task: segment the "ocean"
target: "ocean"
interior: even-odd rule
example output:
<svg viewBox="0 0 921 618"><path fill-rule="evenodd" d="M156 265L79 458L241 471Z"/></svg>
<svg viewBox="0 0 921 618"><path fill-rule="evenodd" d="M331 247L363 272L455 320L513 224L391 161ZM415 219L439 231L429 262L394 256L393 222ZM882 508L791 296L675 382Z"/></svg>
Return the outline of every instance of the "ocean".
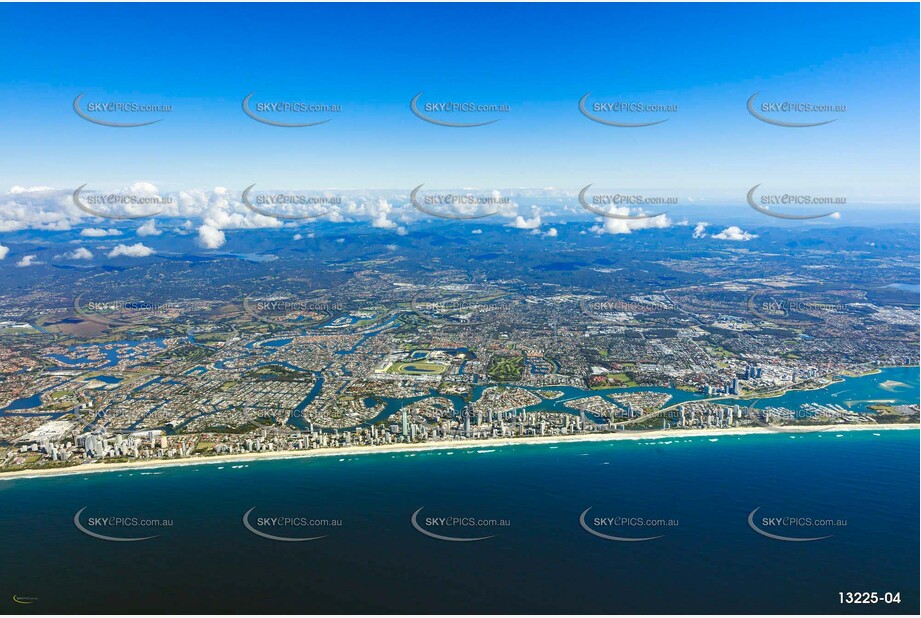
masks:
<svg viewBox="0 0 921 618"><path fill-rule="evenodd" d="M426 452L243 462L0 481L3 608L10 613L278 612L283 613L917 613L919 602L919 433L916 429L812 433L794 437L778 434L460 448ZM878 592L879 604L841 605L840 592ZM749 516L757 529L786 538L824 538L812 541L781 541L754 531ZM152 538L127 542L100 540L77 527L112 538ZM281 538L320 538L308 541L275 541L258 533Z"/></svg>

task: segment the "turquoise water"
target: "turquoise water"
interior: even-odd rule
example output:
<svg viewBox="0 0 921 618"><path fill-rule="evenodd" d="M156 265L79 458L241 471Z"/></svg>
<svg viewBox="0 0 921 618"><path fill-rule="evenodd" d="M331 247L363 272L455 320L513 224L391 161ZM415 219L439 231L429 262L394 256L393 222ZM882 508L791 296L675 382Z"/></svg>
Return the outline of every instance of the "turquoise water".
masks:
<svg viewBox="0 0 921 618"><path fill-rule="evenodd" d="M918 367L891 367L881 369L879 373L850 378L843 378L823 389L806 391L790 391L778 397L759 400L758 407L768 405L795 408L804 403L812 402L826 404L834 403L861 412L871 412L869 405L883 403L894 405L918 403L921 398L921 372ZM531 391L558 391L563 394L557 399L545 399L535 404L524 408L525 413L539 411L578 414L577 410L566 407L566 403L574 399L590 396L637 392L667 393L672 397L666 402L666 406L704 399L703 395L672 388L643 386L623 388L597 389L593 390L569 386L550 386L546 387L516 387ZM380 398L386 404L382 412L361 425L365 426L382 421L400 411L401 407L429 397L440 397L450 400L457 411L462 410L466 402L463 398L453 395L440 395L433 390L427 395L408 398ZM719 403L726 405L740 404L747 407L753 400L731 399L718 399ZM297 408L302 411L320 392L320 388L314 388L308 396ZM472 400L476 401L489 386L481 385L473 388Z"/></svg>
<svg viewBox="0 0 921 618"><path fill-rule="evenodd" d="M897 405L919 403L919 390L921 386L919 367L885 367L878 372L857 377L843 377L839 381L819 390L808 390L790 391L781 396L758 400L757 407L778 406L794 409L805 403L836 404L858 412L873 413L869 406L876 404ZM720 402L729 405L736 403L747 406L754 400L748 399L727 399Z"/></svg>

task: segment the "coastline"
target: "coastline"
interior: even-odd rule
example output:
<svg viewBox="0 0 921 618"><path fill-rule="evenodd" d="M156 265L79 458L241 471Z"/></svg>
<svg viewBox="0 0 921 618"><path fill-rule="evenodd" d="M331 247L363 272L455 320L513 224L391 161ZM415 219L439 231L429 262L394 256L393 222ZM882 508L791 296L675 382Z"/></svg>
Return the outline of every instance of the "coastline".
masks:
<svg viewBox="0 0 921 618"><path fill-rule="evenodd" d="M921 430L921 425L913 423L894 423L882 425L827 425L785 429L781 431L760 427L727 428L704 430L660 430L587 434L564 436L533 436L517 438L490 438L478 440L461 440L375 446L362 446L305 450L293 450L192 457L173 459L155 459L118 463L100 463L82 464L64 468L23 470L0 474L0 481L18 479L155 469L159 468L222 464L234 464L253 461L323 457L337 457L394 453L411 453L440 450L473 449L522 445L598 442L626 440L647 440L676 439L692 437L714 437L750 435L795 434L860 431Z"/></svg>
<svg viewBox="0 0 921 618"><path fill-rule="evenodd" d="M786 387L779 391L772 391L766 394L758 394L750 392L738 395L723 395L695 400L692 403L708 403L729 400L741 401L752 400L752 405L757 401L782 397L789 393L798 392L806 392L822 390L835 384L839 384L849 380L882 373L883 369L912 368L919 368L919 365L886 365L873 368L866 372L852 375L840 374L831 378L829 383L812 387L803 387L809 380ZM668 405L654 412L639 418L630 420L621 424L634 424L644 419L653 417L677 407L685 402Z"/></svg>

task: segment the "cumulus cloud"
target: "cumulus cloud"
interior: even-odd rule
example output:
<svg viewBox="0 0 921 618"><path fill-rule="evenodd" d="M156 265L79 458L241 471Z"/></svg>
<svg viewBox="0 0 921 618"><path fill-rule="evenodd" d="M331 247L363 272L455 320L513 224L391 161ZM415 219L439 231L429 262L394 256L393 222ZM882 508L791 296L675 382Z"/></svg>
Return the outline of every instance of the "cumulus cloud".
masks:
<svg viewBox="0 0 921 618"><path fill-rule="evenodd" d="M22 187L16 186L4 194L0 194L0 232L34 229L64 231L71 229L81 218L80 214L70 201L70 194L47 187Z"/></svg>
<svg viewBox="0 0 921 618"><path fill-rule="evenodd" d="M142 181L134 183L128 187L128 191L132 194L155 195L159 192L157 187L151 183Z"/></svg>
<svg viewBox="0 0 921 618"><path fill-rule="evenodd" d="M56 189L49 187L30 187L14 186L8 191L0 195L0 231L31 229L65 231L84 225L88 221L98 221L97 217L78 208L73 202L73 189ZM158 195L157 188L149 183L141 182L108 193L152 197ZM112 214L127 215L140 215L149 214L151 210L150 204L126 204L112 208ZM84 190L87 195L96 192L95 188L89 187Z"/></svg>
<svg viewBox="0 0 921 618"><path fill-rule="evenodd" d="M532 218L526 218L518 214L507 226L516 229L531 230L535 230L541 226L542 224L540 213L536 213Z"/></svg>
<svg viewBox="0 0 921 618"><path fill-rule="evenodd" d="M757 235L746 232L736 226L729 226L721 232L712 236L712 238L717 239L735 241L747 241L758 237Z"/></svg>
<svg viewBox="0 0 921 618"><path fill-rule="evenodd" d="M225 187L215 187L210 193L205 191L195 191L181 192L178 196L179 209L183 215L200 218L204 225L215 230L238 229L277 228L282 226L282 221L276 218L255 213L244 206L238 196L236 197ZM201 227L198 234L201 240Z"/></svg>
<svg viewBox="0 0 921 618"><path fill-rule="evenodd" d="M396 222L392 221L389 217L393 211L393 206L387 200L381 199L369 209L372 217L371 227L386 229L395 229L399 227Z"/></svg>
<svg viewBox="0 0 921 618"><path fill-rule="evenodd" d="M9 251L9 248L1 244L0 245L0 260L1 260L5 259Z"/></svg>
<svg viewBox="0 0 921 618"><path fill-rule="evenodd" d="M93 255L91 251L83 247L79 247L73 251L59 256L65 259L80 260L85 260L92 259Z"/></svg>
<svg viewBox="0 0 921 618"><path fill-rule="evenodd" d="M543 234L544 237L555 238L558 236L558 232L556 228L551 227L547 232Z"/></svg>
<svg viewBox="0 0 921 618"><path fill-rule="evenodd" d="M37 261L37 255L24 255L16 264L17 267L27 267L35 265L41 264L41 262Z"/></svg>
<svg viewBox="0 0 921 618"><path fill-rule="evenodd" d="M704 238L706 234L705 230L709 223L703 222L699 222L695 227L693 231L693 238L697 239Z"/></svg>
<svg viewBox="0 0 921 618"><path fill-rule="evenodd" d="M198 243L202 246L209 249L217 249L224 245L226 241L226 237L223 231L211 225L205 224L200 227L198 231Z"/></svg>
<svg viewBox="0 0 921 618"><path fill-rule="evenodd" d="M242 201L242 192L220 186L161 193L155 185L142 181L115 190L105 187L87 187L86 194L111 192L163 198L154 204L119 205L117 214L142 215L160 212L159 218L138 222L138 237L160 236L167 231L171 234L197 236L203 247L216 248L225 242L219 232L238 229L287 229L293 235L299 231L301 239L310 237L302 229L286 220L253 212ZM75 207L72 201L72 189L54 189L47 187L17 187L0 194L0 232L27 229L57 230L82 229L81 236L93 238L129 234L126 228L105 228L101 225L120 225L93 216ZM394 194L381 190L327 190L322 191L328 197L337 197L335 201L308 207L301 205L280 203L271 207L272 212L291 215L299 214L322 215L324 220L333 223L363 223L405 236L411 224L425 217L411 205L407 194ZM493 211L508 228L529 231L539 236L547 229L542 226L556 215L549 211L515 201L518 195L536 196L533 192L502 194L494 190L490 195L503 201L486 207L474 204L469 205L473 212ZM599 219L593 231L600 234L625 234L637 229L660 228L676 225L663 216L637 220ZM570 204L562 204L563 211L574 213L583 211ZM463 215L468 204L455 204L451 210ZM630 213L630 209L611 206L611 213ZM276 190L283 191L284 187L264 187L265 191Z"/></svg>
<svg viewBox="0 0 921 618"><path fill-rule="evenodd" d="M114 228L105 229L99 228L86 228L81 230L80 235L86 237L98 237L117 236L122 235L122 232Z"/></svg>
<svg viewBox="0 0 921 618"><path fill-rule="evenodd" d="M55 190L51 187L43 186L31 187L13 186L9 192L11 195L15 195L35 193L43 193Z"/></svg>
<svg viewBox="0 0 921 618"><path fill-rule="evenodd" d="M155 253L154 249L148 247L141 243L137 243L132 245L119 244L107 254L109 258L125 256L123 257L147 257Z"/></svg>
<svg viewBox="0 0 921 618"><path fill-rule="evenodd" d="M172 231L176 234L184 236L193 233L195 228L194 223L190 220L186 220L184 223L176 227L174 227Z"/></svg>
<svg viewBox="0 0 921 618"><path fill-rule="evenodd" d="M633 230L652 229L663 229L671 226L672 222L666 214L662 214L654 217L639 219L621 219L605 217L603 223L592 227L591 231L597 234L630 234ZM616 207L612 209L611 214L629 214L630 209L625 207L623 208Z"/></svg>
<svg viewBox="0 0 921 618"><path fill-rule="evenodd" d="M475 229L470 233L478 235L483 233L483 230L481 229Z"/></svg>
<svg viewBox="0 0 921 618"><path fill-rule="evenodd" d="M138 228L137 233L140 236L159 236L163 232L157 228L156 221L153 219L148 220L148 221Z"/></svg>

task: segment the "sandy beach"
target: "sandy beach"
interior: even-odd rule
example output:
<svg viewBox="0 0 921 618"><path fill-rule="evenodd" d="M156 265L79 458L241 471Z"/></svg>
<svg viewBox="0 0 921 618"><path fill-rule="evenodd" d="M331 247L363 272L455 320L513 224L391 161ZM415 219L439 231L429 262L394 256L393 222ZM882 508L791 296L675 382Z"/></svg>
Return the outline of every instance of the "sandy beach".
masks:
<svg viewBox="0 0 921 618"><path fill-rule="evenodd" d="M16 479L153 469L166 467L245 463L253 461L318 457L342 457L373 454L409 453L436 450L475 449L523 445L600 442L624 440L653 440L752 435L826 433L837 433L853 431L919 430L920 424L895 424L875 425L843 425L815 426L777 430L761 427L727 428L707 430L662 430L589 434L585 435L524 437L518 438L493 438L477 440L460 440L377 446L364 446L302 450L276 451L169 459L153 459L119 463L88 463L65 468L42 470L24 470L0 474L0 481Z"/></svg>

